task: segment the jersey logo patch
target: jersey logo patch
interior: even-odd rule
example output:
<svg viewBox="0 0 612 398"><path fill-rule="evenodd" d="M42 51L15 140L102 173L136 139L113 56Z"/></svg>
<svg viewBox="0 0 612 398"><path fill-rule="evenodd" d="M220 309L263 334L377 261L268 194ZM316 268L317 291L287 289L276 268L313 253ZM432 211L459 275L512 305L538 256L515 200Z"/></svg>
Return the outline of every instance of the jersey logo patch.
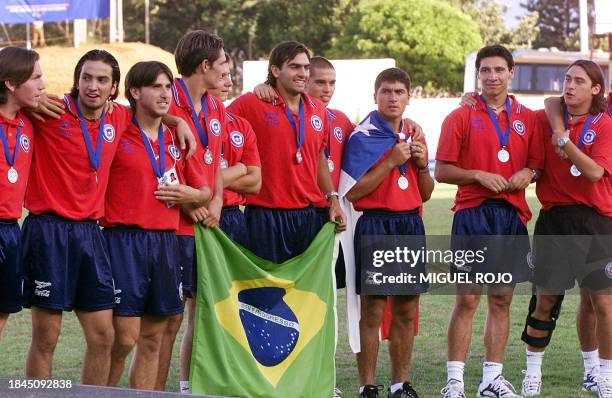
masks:
<svg viewBox="0 0 612 398"><path fill-rule="evenodd" d="M517 134L522 135L520 136L524 135L525 131L525 127L522 121L520 120L515 120L513 123L513 128Z"/></svg>
<svg viewBox="0 0 612 398"><path fill-rule="evenodd" d="M230 133L230 139L231 143L234 147L239 148L243 146L244 142L244 138L242 133L238 131L234 131Z"/></svg>
<svg viewBox="0 0 612 398"><path fill-rule="evenodd" d="M21 135L20 140L20 145L23 151L27 153L30 149L31 148L30 144L30 140L28 136L26 135Z"/></svg>
<svg viewBox="0 0 612 398"><path fill-rule="evenodd" d="M612 279L612 262L611 262L606 265L605 270L606 276L610 279Z"/></svg>
<svg viewBox="0 0 612 398"><path fill-rule="evenodd" d="M212 132L215 136L219 136L221 132L221 126L220 122L216 119L212 119L210 122L210 128Z"/></svg>
<svg viewBox="0 0 612 398"><path fill-rule="evenodd" d="M114 141L115 136L115 132L114 127L110 124L105 124L103 130L103 136L104 140L110 143Z"/></svg>
<svg viewBox="0 0 612 398"><path fill-rule="evenodd" d="M335 138L336 138L339 143L342 143L343 137L343 132L342 128L338 127L335 127L333 133Z"/></svg>
<svg viewBox="0 0 612 398"><path fill-rule="evenodd" d="M587 130L587 131L584 136L582 142L586 145L591 145L594 141L596 137L596 133L592 130Z"/></svg>
<svg viewBox="0 0 612 398"><path fill-rule="evenodd" d="M314 129L318 132L322 131L323 123L321 119L317 115L313 115L311 118L311 124Z"/></svg>
<svg viewBox="0 0 612 398"><path fill-rule="evenodd" d="M475 131L482 131L484 128L484 124L482 120L477 118L471 120L471 129Z"/></svg>
<svg viewBox="0 0 612 398"><path fill-rule="evenodd" d="M172 144L168 146L168 151L173 159L178 160L182 159L181 158L181 153L179 149L174 145L172 145Z"/></svg>

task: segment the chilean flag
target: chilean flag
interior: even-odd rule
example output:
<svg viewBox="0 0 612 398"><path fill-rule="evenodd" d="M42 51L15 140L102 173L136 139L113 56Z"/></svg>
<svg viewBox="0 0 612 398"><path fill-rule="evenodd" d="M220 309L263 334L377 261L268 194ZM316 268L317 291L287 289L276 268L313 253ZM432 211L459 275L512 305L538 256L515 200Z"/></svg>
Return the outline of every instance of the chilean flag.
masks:
<svg viewBox="0 0 612 398"><path fill-rule="evenodd" d="M343 249L346 269L347 299L347 314L349 341L350 347L354 353L360 352L359 322L360 318L360 301L356 291L355 283L356 279L354 241L354 233L357 222L362 213L354 209L351 202L346 199L346 195L350 190L372 167L383 155L386 151L397 143L398 139L405 140L407 136L402 133L396 134L385 120L381 117L377 111L372 111L351 133L346 144L342 161L342 167L339 184L340 203L347 219L347 229L340 237ZM388 334L390 322L390 301L387 301L381 332L381 339L388 338ZM415 323L415 336L418 326L418 319Z"/></svg>

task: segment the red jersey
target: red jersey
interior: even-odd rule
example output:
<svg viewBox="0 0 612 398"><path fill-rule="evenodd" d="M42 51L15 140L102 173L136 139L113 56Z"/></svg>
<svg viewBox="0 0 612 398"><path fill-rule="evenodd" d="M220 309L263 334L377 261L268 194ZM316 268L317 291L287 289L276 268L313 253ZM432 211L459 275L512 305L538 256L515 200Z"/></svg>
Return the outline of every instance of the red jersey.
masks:
<svg viewBox="0 0 612 398"><path fill-rule="evenodd" d="M208 145L204 145L197 128L192 113L193 112L188 94L180 83L179 78L173 80L173 99L170 107L169 114L181 118L187 122L198 144L195 152L193 156L199 158L203 163L205 182L209 187L214 195L215 178L219 164L222 138L226 131L225 107L220 100L206 92L204 97L206 108L204 106L198 115L198 122L201 127L201 131L206 138ZM177 234L194 236L193 223L189 217L185 214L181 213L180 225Z"/></svg>
<svg viewBox="0 0 612 398"><path fill-rule="evenodd" d="M510 132L506 149L510 156L507 162L501 162L498 158L498 153L502 148L494 126L485 105L479 97L475 106L463 106L453 111L444 120L436 154L436 160L454 163L460 168L468 170L480 170L501 175L507 179L523 168L542 169L544 161L540 142L535 139L535 113L523 106L511 95L512 102L510 118L505 109L497 116L502 135L510 123ZM480 206L486 199L503 199L515 207L521 220L525 225L530 219L531 213L526 202L524 190L496 194L477 183L459 185L455 200L453 211Z"/></svg>
<svg viewBox="0 0 612 398"><path fill-rule="evenodd" d="M608 102L608 109L607 107L608 113L608 115L612 117L612 92L610 92L607 98L608 99L607 104Z"/></svg>
<svg viewBox="0 0 612 398"><path fill-rule="evenodd" d="M246 93L235 100L228 108L231 112L248 120L256 135L262 167L262 187L259 195L247 195L247 204L271 208L293 209L304 208L321 200L321 194L317 181L317 173L319 157L326 144L327 119L325 106L318 100L303 94L301 101L304 111L304 138L300 150L302 162L297 163L296 156L298 151L296 134L284 109L289 109L280 95L271 103L260 100L252 93ZM299 116L290 110L298 133L300 128Z"/></svg>
<svg viewBox="0 0 612 398"><path fill-rule="evenodd" d="M104 212L104 196L108 183L110 167L122 133L130 123L131 111L123 106L115 106L112 114L106 114L100 133L101 118L95 121L85 120L86 129L94 151L100 151L97 145L98 135L102 133L100 162L96 173L92 167L81 128L74 100L70 95L64 95L66 110L60 119L48 119L43 122L32 119L35 129L35 139L37 143L36 154L33 158L31 171L26 192L25 206L31 213L38 214L49 212L73 220L100 219Z"/></svg>
<svg viewBox="0 0 612 398"><path fill-rule="evenodd" d="M606 113L601 113L593 117L591 124L583 139L582 151L606 170L603 177L596 183L589 182L584 176L574 176L569 172L572 165L570 160L561 160L557 155L551 141L552 132L543 109L537 112L538 129L537 134L543 144L545 155L545 166L542 174L536 184L536 192L543 208L547 210L557 205L565 205L580 204L595 208L599 213L612 218L612 119ZM571 141L577 145L587 116L583 116L568 123Z"/></svg>
<svg viewBox="0 0 612 398"><path fill-rule="evenodd" d="M419 172L418 168L414 162L408 160L404 177L408 182L408 187L405 189L401 189L398 182L402 175L399 167L395 167L380 184L377 188L368 195L360 199L353 203L355 210L361 211L366 210L379 209L390 211L407 211L422 208L422 201L418 185ZM390 147L372 167L368 172L374 169L389 157L394 147ZM410 136L407 123L405 121L402 125L401 130L406 136ZM426 145L424 138L420 141Z"/></svg>
<svg viewBox="0 0 612 398"><path fill-rule="evenodd" d="M261 167L261 163L257 146L257 140L252 128L247 120L241 117L226 112L228 123L228 134L225 135L222 147L222 152L223 158L230 167L240 162L247 166ZM245 195L225 188L223 196L224 206L244 205L246 201Z"/></svg>
<svg viewBox="0 0 612 398"><path fill-rule="evenodd" d="M132 226L149 230L177 230L179 225L180 205L169 207L163 202L156 199L153 193L157 190L158 180L153 167L139 129L136 125L131 124L120 139L118 148L110 170L110 179L105 198L105 214L100 223L105 227L121 226ZM179 147L175 132L171 129L166 128L164 132L164 148L160 148L159 140L149 141L158 165L160 150L164 150L164 169L171 183L176 181L197 188L202 187L205 183L204 170L199 161L193 157L184 162L184 156ZM176 174L172 176L172 168Z"/></svg>
<svg viewBox="0 0 612 398"><path fill-rule="evenodd" d="M13 119L9 119L0 114L0 124L4 132L4 138L8 147L8 154L3 143L0 147L1 154L0 157L0 191L2 194L0 197L0 219L7 220L15 220L20 218L22 214L24 198L31 164L34 132L32 122L19 111ZM7 156L13 163L12 170L7 161Z"/></svg>
<svg viewBox="0 0 612 398"><path fill-rule="evenodd" d="M341 172L341 164L345 142L355 126L348 118L345 114L338 110L327 108L327 115L328 120L327 139L328 143L325 149L325 153L328 158L328 163L333 184L334 190L338 190L339 181ZM329 202L324 199L323 193L321 193L321 199L315 203L315 207L325 208L329 206Z"/></svg>

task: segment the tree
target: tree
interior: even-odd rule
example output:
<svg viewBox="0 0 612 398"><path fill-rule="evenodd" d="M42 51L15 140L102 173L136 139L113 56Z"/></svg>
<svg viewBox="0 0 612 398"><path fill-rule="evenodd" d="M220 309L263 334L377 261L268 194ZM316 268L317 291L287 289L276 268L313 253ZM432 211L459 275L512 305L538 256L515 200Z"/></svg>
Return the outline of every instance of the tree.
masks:
<svg viewBox="0 0 612 398"><path fill-rule="evenodd" d="M465 13L471 16L473 20L477 22L481 37L485 45L500 44L503 38L507 36L509 33L505 26L505 22L503 16L509 9L506 4L500 4L500 0L462 0L460 6Z"/></svg>
<svg viewBox="0 0 612 398"><path fill-rule="evenodd" d="M525 8L530 12L538 12L538 20L537 25L540 31L534 43L534 47L556 47L562 50L578 50L580 37L579 20L579 0L528 0L520 5Z"/></svg>
<svg viewBox="0 0 612 398"><path fill-rule="evenodd" d="M535 11L522 17L521 18L519 24L515 29L509 32L510 38L509 40L513 48L532 48L533 43L537 37L540 29L537 25L539 13Z"/></svg>
<svg viewBox="0 0 612 398"><path fill-rule="evenodd" d="M460 91L462 83L465 58L469 52L477 50L483 42L478 34L478 27L474 21L455 6L447 2L436 0L405 0L398 2L391 0L363 0L328 53L329 57L346 58L369 58L390 57L395 59L398 65L410 73L415 83L424 86L429 85L439 89Z"/></svg>

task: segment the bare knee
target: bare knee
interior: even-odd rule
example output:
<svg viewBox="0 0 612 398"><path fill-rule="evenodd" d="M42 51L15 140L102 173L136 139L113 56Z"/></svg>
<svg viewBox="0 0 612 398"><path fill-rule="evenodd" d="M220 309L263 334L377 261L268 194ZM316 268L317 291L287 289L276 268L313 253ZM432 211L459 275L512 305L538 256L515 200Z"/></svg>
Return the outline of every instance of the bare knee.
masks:
<svg viewBox="0 0 612 398"><path fill-rule="evenodd" d="M40 328L34 328L32 336L32 345L35 350L41 353L49 354L53 353L56 347L60 332L60 327L55 327L55 325L49 325L49 328L42 329Z"/></svg>
<svg viewBox="0 0 612 398"><path fill-rule="evenodd" d="M183 314L178 314L180 315L173 316L169 318L167 326L165 332L166 335L174 337L178 332L181 326L183 318Z"/></svg>
<svg viewBox="0 0 612 398"><path fill-rule="evenodd" d="M112 327L108 328L100 329L89 331L86 336L86 340L88 347L97 349L106 350L110 349L113 345L115 338L115 330Z"/></svg>
<svg viewBox="0 0 612 398"><path fill-rule="evenodd" d="M362 295L360 326L369 329L375 328L379 328L381 323L384 312L384 308L386 300L384 298L380 299L370 296L364 299Z"/></svg>
<svg viewBox="0 0 612 398"><path fill-rule="evenodd" d="M398 323L398 324L407 326L415 320L416 314L416 309L418 302L418 296L409 296L407 297L398 297L392 300L392 315L393 323Z"/></svg>
<svg viewBox="0 0 612 398"><path fill-rule="evenodd" d="M553 310L557 304L559 300L559 296L547 295L541 295L537 297L536 307L534 312L532 315L537 318L544 318L549 319Z"/></svg>
<svg viewBox="0 0 612 398"><path fill-rule="evenodd" d="M469 316L469 317L473 316L477 309L480 301L480 295L458 295L456 299L455 308L455 312L460 316Z"/></svg>
<svg viewBox="0 0 612 398"><path fill-rule="evenodd" d="M509 312L509 309L512 302L512 295L488 295L488 304L489 308L501 312Z"/></svg>

